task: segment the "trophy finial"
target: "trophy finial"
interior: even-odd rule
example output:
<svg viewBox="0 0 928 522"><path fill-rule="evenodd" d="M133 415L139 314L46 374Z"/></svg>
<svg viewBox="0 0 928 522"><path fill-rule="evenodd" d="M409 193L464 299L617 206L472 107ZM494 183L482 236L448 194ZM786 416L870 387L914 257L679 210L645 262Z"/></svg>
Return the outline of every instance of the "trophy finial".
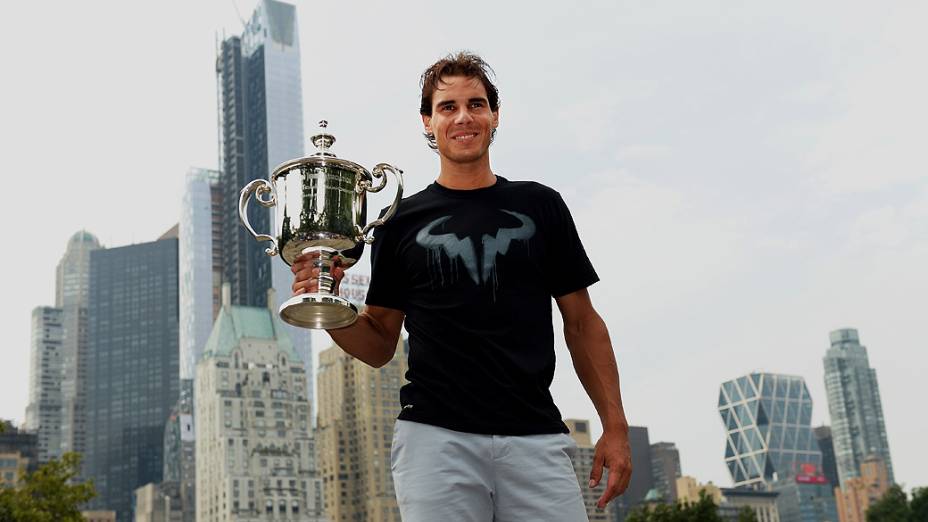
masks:
<svg viewBox="0 0 928 522"><path fill-rule="evenodd" d="M316 154L324 156L335 156L327 150L334 144L335 140L336 141L334 136L326 132L328 125L328 121L324 119L318 122L318 124L321 130L318 134L312 136L311 141L318 150Z"/></svg>

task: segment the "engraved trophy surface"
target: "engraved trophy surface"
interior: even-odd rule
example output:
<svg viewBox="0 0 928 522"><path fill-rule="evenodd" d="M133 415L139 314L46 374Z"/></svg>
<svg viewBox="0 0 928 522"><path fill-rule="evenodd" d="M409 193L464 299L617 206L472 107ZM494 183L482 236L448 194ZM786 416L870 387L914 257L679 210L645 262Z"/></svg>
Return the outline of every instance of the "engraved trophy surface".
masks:
<svg viewBox="0 0 928 522"><path fill-rule="evenodd" d="M384 223L393 216L402 197L403 187L402 171L386 163L380 163L369 171L356 163L337 157L328 150L335 142L334 136L326 132L327 123L324 119L320 124L320 132L310 139L318 151L309 156L284 162L273 170L269 180L256 179L242 189L239 200L239 214L245 228L259 241L269 241L273 244L264 251L270 256L279 255L288 266L302 253L318 253L317 265L320 269L318 292L294 295L279 308L280 318L291 325L316 329L332 329L351 325L357 318L358 310L349 300L334 294L333 264L337 257L341 267L348 268L356 263L365 245L373 242L373 228ZM387 184L386 172L393 174L397 183L397 191L393 202L381 218L367 223L367 192L380 192ZM273 219L275 236L257 233L248 222L247 207L253 193L260 206L277 208Z"/></svg>

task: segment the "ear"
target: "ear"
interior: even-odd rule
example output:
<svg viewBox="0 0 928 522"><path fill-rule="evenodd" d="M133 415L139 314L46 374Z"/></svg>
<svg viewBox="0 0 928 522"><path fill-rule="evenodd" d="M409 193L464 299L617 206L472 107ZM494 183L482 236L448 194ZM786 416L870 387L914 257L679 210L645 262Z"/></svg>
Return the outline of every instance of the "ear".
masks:
<svg viewBox="0 0 928 522"><path fill-rule="evenodd" d="M430 124L431 122L431 116L425 115L421 115L422 120L424 128L426 133L432 133Z"/></svg>
<svg viewBox="0 0 928 522"><path fill-rule="evenodd" d="M499 110L493 112L493 119L492 126L495 130L498 127L499 123Z"/></svg>

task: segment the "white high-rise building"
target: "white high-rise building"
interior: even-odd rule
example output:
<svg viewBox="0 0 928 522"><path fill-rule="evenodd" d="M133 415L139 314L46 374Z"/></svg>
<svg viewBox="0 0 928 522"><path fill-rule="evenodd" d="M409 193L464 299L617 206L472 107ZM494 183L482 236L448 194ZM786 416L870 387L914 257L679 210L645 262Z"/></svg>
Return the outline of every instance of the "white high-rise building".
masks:
<svg viewBox="0 0 928 522"><path fill-rule="evenodd" d="M212 329L214 319L219 310L221 286L221 195L219 191L219 171L191 168L186 177L179 224L179 310L180 376L181 380L193 380L197 363Z"/></svg>
<svg viewBox="0 0 928 522"><path fill-rule="evenodd" d="M62 396L61 398L62 358L62 312L61 308L45 307L37 307L32 311L31 328L31 343L29 385L29 401L26 412L24 429L37 433L37 461L42 464L61 456Z"/></svg>
<svg viewBox="0 0 928 522"><path fill-rule="evenodd" d="M197 521L205 522L284 520L303 522L322 520L322 483L316 473L314 441L311 432L304 365L294 350L275 309L237 306L231 306L230 292L223 287L223 304L197 369L195 403L197 426L196 449L196 487Z"/></svg>
<svg viewBox="0 0 928 522"><path fill-rule="evenodd" d="M830 332L831 346L824 358L826 391L828 400L835 457L840 482L843 488L848 479L860 476L860 467L866 458L872 455L880 457L885 465L889 482L893 484L893 471L876 373L869 365L866 347L862 346L856 329L840 329Z"/></svg>
<svg viewBox="0 0 928 522"><path fill-rule="evenodd" d="M74 451L83 454L86 449L85 381L87 369L87 313L89 294L90 268L90 251L102 248L96 237L85 230L80 230L71 237L56 270L56 306L62 310L62 371L61 384L62 418L60 446L62 452Z"/></svg>

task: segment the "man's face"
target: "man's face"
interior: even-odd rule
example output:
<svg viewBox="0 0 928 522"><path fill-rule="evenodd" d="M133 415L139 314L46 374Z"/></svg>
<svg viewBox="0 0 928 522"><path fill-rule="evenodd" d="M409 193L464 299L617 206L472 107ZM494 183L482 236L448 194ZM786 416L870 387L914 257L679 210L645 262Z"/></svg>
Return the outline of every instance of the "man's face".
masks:
<svg viewBox="0 0 928 522"><path fill-rule="evenodd" d="M486 91L479 79L461 76L447 76L442 78L432 97L432 116L422 116L426 132L434 134L440 156L455 163L473 163L486 156L491 140L493 130L498 126L498 112L491 111Z"/></svg>

